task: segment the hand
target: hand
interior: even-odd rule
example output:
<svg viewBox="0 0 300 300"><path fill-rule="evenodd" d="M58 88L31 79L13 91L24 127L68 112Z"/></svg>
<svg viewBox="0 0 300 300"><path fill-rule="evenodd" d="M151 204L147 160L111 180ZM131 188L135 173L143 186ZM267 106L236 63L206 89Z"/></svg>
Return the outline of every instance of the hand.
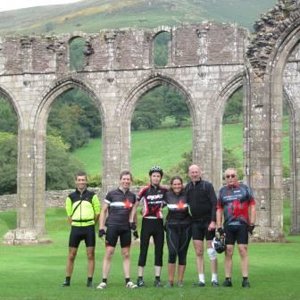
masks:
<svg viewBox="0 0 300 300"><path fill-rule="evenodd" d="M224 236L225 232L223 228L221 227L220 226L217 230L217 232L221 235L219 236Z"/></svg>
<svg viewBox="0 0 300 300"><path fill-rule="evenodd" d="M134 239L138 239L139 237L138 231L136 230L132 232L132 233L134 237Z"/></svg>
<svg viewBox="0 0 300 300"><path fill-rule="evenodd" d="M137 227L135 222L130 222L130 228L132 231L136 231Z"/></svg>
<svg viewBox="0 0 300 300"><path fill-rule="evenodd" d="M102 238L106 233L104 229L100 229L98 234L99 238Z"/></svg>
<svg viewBox="0 0 300 300"><path fill-rule="evenodd" d="M254 230L255 226L254 224L249 224L247 227L248 231L250 234L251 235L252 235Z"/></svg>

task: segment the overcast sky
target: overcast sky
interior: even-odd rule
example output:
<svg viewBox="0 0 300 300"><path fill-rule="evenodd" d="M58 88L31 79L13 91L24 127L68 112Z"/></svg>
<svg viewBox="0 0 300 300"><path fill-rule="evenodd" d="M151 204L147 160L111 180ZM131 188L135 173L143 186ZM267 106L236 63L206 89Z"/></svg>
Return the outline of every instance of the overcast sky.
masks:
<svg viewBox="0 0 300 300"><path fill-rule="evenodd" d="M16 9L26 8L36 6L51 5L60 4L64 4L81 1L79 0L0 0L0 11L6 11Z"/></svg>

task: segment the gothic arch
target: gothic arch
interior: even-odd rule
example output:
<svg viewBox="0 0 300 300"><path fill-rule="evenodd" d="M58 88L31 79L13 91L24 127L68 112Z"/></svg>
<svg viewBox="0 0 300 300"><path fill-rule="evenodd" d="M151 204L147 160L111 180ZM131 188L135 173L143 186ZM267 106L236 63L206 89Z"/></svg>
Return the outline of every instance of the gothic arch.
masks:
<svg viewBox="0 0 300 300"><path fill-rule="evenodd" d="M232 94L236 91L243 86L243 79L244 73L240 72L231 78L225 83L221 87L217 93L215 102L216 104L213 117L214 123L214 130L212 131L213 135L212 140L214 141L213 146L213 153L215 153L215 157L212 162L213 164L212 169L216 170L220 170L219 174L214 173L215 178L213 178L213 182L217 182L219 184L216 186L221 186L223 181L222 180L222 163L223 159L222 150L223 149L222 144L222 121L226 103Z"/></svg>
<svg viewBox="0 0 300 300"><path fill-rule="evenodd" d="M17 116L18 121L18 125L19 127L22 126L23 122L22 114L17 101L15 101L15 97L9 92L5 89L2 87L0 87L0 95L4 96L9 102L12 106Z"/></svg>
<svg viewBox="0 0 300 300"><path fill-rule="evenodd" d="M42 96L42 100L39 105L35 114L34 129L35 129L34 146L33 150L35 158L32 168L33 172L35 175L35 183L36 189L40 191L43 196L45 192L46 152L46 129L48 116L53 102L54 102L57 96L70 89L76 87L86 92L93 101L99 110L101 117L102 125L104 122L104 117L102 105L97 96L87 84L79 80L68 77L57 81L52 84L52 85ZM45 216L45 204L44 197L39 197L41 198L34 199L35 219L36 217L35 226L44 230Z"/></svg>
<svg viewBox="0 0 300 300"><path fill-rule="evenodd" d="M196 110L194 106L190 92L184 87L172 78L165 76L160 75L162 74L157 74L147 78L143 80L130 90L128 94L120 104L117 109L118 115L117 117L122 119L121 134L122 137L127 137L127 140L121 146L121 153L122 169L128 169L130 165L130 147L131 149L130 140L130 129L132 116L136 106L137 101L139 100L142 95L154 88L163 84L168 84L176 88L185 97L187 105L189 109L192 121L193 127L195 130L196 116ZM125 154L128 153L128 156Z"/></svg>
<svg viewBox="0 0 300 300"><path fill-rule="evenodd" d="M256 33L247 51L247 57L250 63L248 70L250 87L247 94L249 106L249 116L251 123L249 145L249 162L251 173L249 178L252 186L255 188L260 200L258 204L258 217L261 221L260 235L266 237L270 236L280 239L283 235L282 170L282 139L281 135L282 129L283 73L289 57L300 39L300 10L298 1L279 1L277 5L265 15L255 25ZM294 168L295 173L294 193L298 200L300 193L300 176L299 172L300 164ZM300 155L299 150L300 142L295 135L295 144L292 161L297 161ZM300 231L300 219L299 217L297 228L298 234ZM298 204L298 216L300 215L299 202Z"/></svg>

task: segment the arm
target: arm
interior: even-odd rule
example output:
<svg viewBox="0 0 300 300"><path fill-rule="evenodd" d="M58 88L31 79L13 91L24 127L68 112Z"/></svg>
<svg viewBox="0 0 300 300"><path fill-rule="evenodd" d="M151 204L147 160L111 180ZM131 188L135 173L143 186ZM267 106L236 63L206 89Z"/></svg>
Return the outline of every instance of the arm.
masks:
<svg viewBox="0 0 300 300"><path fill-rule="evenodd" d="M100 202L97 195L94 195L92 199L92 203L94 211L94 215L95 223L97 223L99 219L100 213Z"/></svg>
<svg viewBox="0 0 300 300"><path fill-rule="evenodd" d="M215 191L213 186L211 183L210 187L209 196L210 194L210 199L212 206L211 218L211 222L209 226L208 230L212 230L216 229L216 210L217 200Z"/></svg>
<svg viewBox="0 0 300 300"><path fill-rule="evenodd" d="M136 201L132 208L131 213L130 211L129 222L132 223L136 223L137 225L137 219L136 214L137 208L139 204L139 203L140 202Z"/></svg>
<svg viewBox="0 0 300 300"><path fill-rule="evenodd" d="M249 212L250 216L249 217L250 225L254 225L256 221L256 207L255 203L251 204L250 207Z"/></svg>
<svg viewBox="0 0 300 300"><path fill-rule="evenodd" d="M67 220L70 225L72 224L72 216L71 218L72 212L72 202L70 198L71 197L67 197L65 203L65 207L67 215Z"/></svg>
<svg viewBox="0 0 300 300"><path fill-rule="evenodd" d="M107 203L105 202L103 202L103 203L100 215L99 226L99 230L104 230L105 226L106 216L107 218L108 207L109 207Z"/></svg>
<svg viewBox="0 0 300 300"><path fill-rule="evenodd" d="M222 208L218 208L216 212L216 227L218 228L222 228L222 220L223 210Z"/></svg>

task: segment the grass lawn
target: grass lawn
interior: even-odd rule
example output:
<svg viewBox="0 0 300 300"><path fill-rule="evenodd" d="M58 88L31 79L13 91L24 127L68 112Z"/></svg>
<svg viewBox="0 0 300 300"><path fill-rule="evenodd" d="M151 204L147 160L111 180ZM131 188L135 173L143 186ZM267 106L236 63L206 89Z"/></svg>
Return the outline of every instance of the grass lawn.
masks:
<svg viewBox="0 0 300 300"><path fill-rule="evenodd" d="M152 288L153 278L153 246L149 248L148 264L145 270L145 280L149 287L129 291L124 287L121 256L118 245L112 263L107 290L88 289L85 285L86 279L86 267L85 248L83 244L80 246L72 280L71 288L62 288L61 284L64 279L67 245L69 230L66 220L64 209L47 209L46 224L48 235L52 240L52 244L29 246L12 246L0 245L0 300L24 299L29 300L112 299L149 299L153 297L157 299L195 299L250 300L267 298L274 300L299 299L300 291L299 279L300 275L299 261L300 249L300 236L287 236L288 243L251 243L249 248L250 260L250 273L251 289L242 289L238 255L236 251L234 257L233 288L212 288L209 284L203 288L193 287L193 283L197 280L194 251L192 245L190 245L184 288ZM0 212L0 237L9 230L16 227L16 212ZM96 269L94 279L94 285L98 284L101 278L101 262L104 251L104 242L98 238L96 253ZM137 269L137 263L139 248L137 243L132 246L132 279L136 281ZM167 274L167 249L164 250L164 266L161 280L166 284ZM224 278L223 255L219 254L219 276L221 283ZM209 263L206 256L206 280L208 284L210 278ZM288 221L289 205L285 205L285 220Z"/></svg>

